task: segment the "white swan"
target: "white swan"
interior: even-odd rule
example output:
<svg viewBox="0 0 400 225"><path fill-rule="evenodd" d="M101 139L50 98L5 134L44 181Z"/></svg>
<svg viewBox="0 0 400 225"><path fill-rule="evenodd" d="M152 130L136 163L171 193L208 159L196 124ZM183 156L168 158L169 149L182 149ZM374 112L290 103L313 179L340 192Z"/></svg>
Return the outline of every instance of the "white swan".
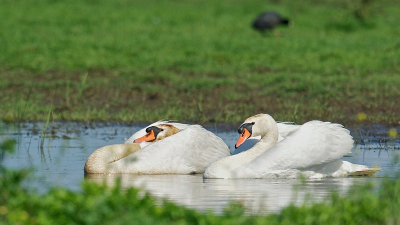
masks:
<svg viewBox="0 0 400 225"><path fill-rule="evenodd" d="M185 129L180 130L171 124L159 124L145 129L144 137L137 139L132 143L119 144L102 147L93 152L88 158L85 165L84 172L89 174L98 173L122 173L145 174L186 174L203 173L205 169L213 162L223 157L230 155L229 149L223 141L217 136L198 125L187 125ZM137 143L143 141L147 141L146 146L142 147Z"/></svg>
<svg viewBox="0 0 400 225"><path fill-rule="evenodd" d="M253 148L235 155L223 158L210 165L203 174L204 178L295 178L301 176L308 178L337 177L352 175L371 175L380 169L370 169L363 165L352 164L340 159L346 154L350 152L353 146L353 140L348 131L341 125L328 122L315 121L311 121L299 126L282 141L278 142L279 136L278 126L273 118L267 114L259 114L245 120L238 130L241 135L235 147L239 146L249 138L256 136L261 136L260 140Z"/></svg>

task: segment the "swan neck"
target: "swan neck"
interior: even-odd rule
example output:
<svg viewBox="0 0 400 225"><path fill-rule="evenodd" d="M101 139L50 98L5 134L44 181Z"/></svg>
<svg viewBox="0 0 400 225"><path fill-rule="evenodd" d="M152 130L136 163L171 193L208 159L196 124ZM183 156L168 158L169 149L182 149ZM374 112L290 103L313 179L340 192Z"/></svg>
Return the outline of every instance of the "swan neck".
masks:
<svg viewBox="0 0 400 225"><path fill-rule="evenodd" d="M93 152L88 158L85 164L84 171L86 174L93 173L106 173L112 169L112 164L134 153L140 149L140 145L135 143L136 144L117 144L113 145L105 146Z"/></svg>
<svg viewBox="0 0 400 225"><path fill-rule="evenodd" d="M273 145L274 145L278 142L279 134L278 130L277 129L273 129L271 130L265 134L261 136L260 142L271 143Z"/></svg>
<svg viewBox="0 0 400 225"><path fill-rule="evenodd" d="M268 150L275 145L278 141L279 136L279 132L277 127L276 125L273 127L267 132L262 135L260 141L253 147L255 152L256 151L259 154L261 154L266 151Z"/></svg>
<svg viewBox="0 0 400 225"><path fill-rule="evenodd" d="M279 134L277 128L276 131L271 131L261 136L261 138L259 142L250 149L244 152L242 161L243 160L248 162L252 160L260 155L272 147L278 142L278 138Z"/></svg>

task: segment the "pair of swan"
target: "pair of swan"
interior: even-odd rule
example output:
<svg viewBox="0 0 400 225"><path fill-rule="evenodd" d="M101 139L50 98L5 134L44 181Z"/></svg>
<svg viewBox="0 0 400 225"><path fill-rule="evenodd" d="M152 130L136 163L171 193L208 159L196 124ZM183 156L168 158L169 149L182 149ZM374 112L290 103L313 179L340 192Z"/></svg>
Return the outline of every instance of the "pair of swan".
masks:
<svg viewBox="0 0 400 225"><path fill-rule="evenodd" d="M340 159L346 154L350 152L353 146L353 141L348 130L339 124L317 121L311 121L301 125L295 125L283 123L277 123L269 114L260 114L249 118L241 125L238 131L240 135L239 139L235 146L237 148L247 140L253 138L259 138L258 143L251 148L238 154L231 156L225 143L218 137L198 125L191 125L161 121L154 123L131 136L124 144L106 146L95 151L88 159L85 166L85 173L124 173L147 174L184 174L203 173L203 178L295 178L301 176L308 178L337 177L352 175L372 175L378 169L370 169L363 165L352 164Z"/></svg>

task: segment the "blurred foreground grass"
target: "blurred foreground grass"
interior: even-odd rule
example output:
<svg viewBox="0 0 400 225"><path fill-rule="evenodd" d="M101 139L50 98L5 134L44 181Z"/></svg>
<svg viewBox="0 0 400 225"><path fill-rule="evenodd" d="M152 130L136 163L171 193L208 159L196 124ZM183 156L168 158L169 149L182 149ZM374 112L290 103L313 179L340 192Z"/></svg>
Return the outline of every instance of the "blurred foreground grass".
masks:
<svg viewBox="0 0 400 225"><path fill-rule="evenodd" d="M390 123L398 123L400 119L400 88L400 24L397 19L400 14L400 1L357 1L333 0L318 2L310 0L293 3L285 0L261 1L230 0L220 1L175 1L81 0L60 1L50 0L0 0L0 82L0 119L8 121L46 120L49 112L53 120L115 121L126 122L148 122L163 119L197 122L238 122L255 113L269 113L278 120L301 123L313 119L327 120L344 123L359 122L358 113L366 114L364 121ZM251 21L261 12L267 10L275 10L292 20L294 26L289 28L279 28L270 35L263 36L250 28Z"/></svg>

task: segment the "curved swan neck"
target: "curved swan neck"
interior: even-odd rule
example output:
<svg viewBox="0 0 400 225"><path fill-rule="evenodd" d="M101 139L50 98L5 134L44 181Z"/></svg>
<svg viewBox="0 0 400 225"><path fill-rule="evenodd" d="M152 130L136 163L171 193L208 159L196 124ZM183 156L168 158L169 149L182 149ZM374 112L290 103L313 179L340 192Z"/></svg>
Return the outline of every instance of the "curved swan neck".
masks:
<svg viewBox="0 0 400 225"><path fill-rule="evenodd" d="M263 114L256 116L257 121L254 126L253 129L255 131L256 135L261 135L261 139L260 140L253 148L248 150L254 151L258 154L260 154L269 149L273 146L278 142L279 135L279 131L277 125L275 121L270 115L266 114Z"/></svg>
<svg viewBox="0 0 400 225"><path fill-rule="evenodd" d="M279 131L276 122L270 115L266 114L259 114L257 115L249 118L245 120L245 123L252 123L254 124L252 128L252 136L261 136L261 142L273 142L277 143L279 136Z"/></svg>
<svg viewBox="0 0 400 225"><path fill-rule="evenodd" d="M269 142L273 143L273 145L277 143L278 141L279 136L279 132L277 127L275 123L272 128L271 126L269 130L269 131L263 135L261 135L260 143L261 142Z"/></svg>
<svg viewBox="0 0 400 225"><path fill-rule="evenodd" d="M249 163L256 158L276 144L278 141L279 133L278 128L275 121L272 117L267 114L260 114L246 119L244 123L248 123L253 124L252 129L252 137L261 135L261 140L255 145L252 148L235 155L223 158L214 163L208 167L204 174L204 177L209 178L232 178L232 175L236 169Z"/></svg>
<svg viewBox="0 0 400 225"><path fill-rule="evenodd" d="M141 148L140 145L135 143L136 144L117 144L103 147L93 152L88 158L85 164L84 171L86 173L105 173L109 170L112 163L117 161L130 155L137 151Z"/></svg>
<svg viewBox="0 0 400 225"><path fill-rule="evenodd" d="M262 119L262 121L258 121L253 129L256 131L257 135L261 135L261 138L259 142L250 149L244 152L240 153L243 162L250 161L269 149L270 148L275 145L278 141L279 136L279 132L275 121L273 118L268 115L267 119Z"/></svg>

